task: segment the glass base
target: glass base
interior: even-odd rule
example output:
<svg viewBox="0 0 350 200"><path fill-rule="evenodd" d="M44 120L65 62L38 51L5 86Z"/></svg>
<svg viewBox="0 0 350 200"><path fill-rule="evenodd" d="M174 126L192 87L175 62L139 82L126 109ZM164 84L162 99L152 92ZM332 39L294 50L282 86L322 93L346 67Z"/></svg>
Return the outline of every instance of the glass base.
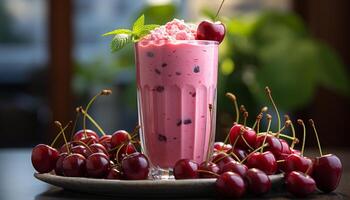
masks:
<svg viewBox="0 0 350 200"><path fill-rule="evenodd" d="M161 168L157 167L155 167L151 169L151 175L152 179L157 180L170 180L174 179L173 171L174 170L170 168L166 169Z"/></svg>

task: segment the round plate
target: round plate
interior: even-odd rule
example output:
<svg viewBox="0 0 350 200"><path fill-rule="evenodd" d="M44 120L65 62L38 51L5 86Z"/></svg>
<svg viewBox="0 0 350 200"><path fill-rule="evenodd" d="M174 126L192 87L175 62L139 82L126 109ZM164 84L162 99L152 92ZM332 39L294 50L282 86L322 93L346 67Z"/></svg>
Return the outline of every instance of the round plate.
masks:
<svg viewBox="0 0 350 200"><path fill-rule="evenodd" d="M113 196L148 196L185 197L193 197L210 196L215 194L215 179L199 179L177 180L140 180L136 181L126 180L117 180L97 179L78 177L65 177L47 173L42 174L36 173L34 175L37 179L55 186L61 187L65 189L75 191L94 194ZM282 184L283 174L269 176L272 183L272 188L277 188Z"/></svg>

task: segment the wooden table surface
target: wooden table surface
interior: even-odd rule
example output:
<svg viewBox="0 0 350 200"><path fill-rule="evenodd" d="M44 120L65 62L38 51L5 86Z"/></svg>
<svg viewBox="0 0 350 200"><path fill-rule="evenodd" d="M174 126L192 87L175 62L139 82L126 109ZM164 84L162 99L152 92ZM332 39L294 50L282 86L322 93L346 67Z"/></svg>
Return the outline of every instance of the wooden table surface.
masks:
<svg viewBox="0 0 350 200"><path fill-rule="evenodd" d="M0 149L0 200L28 200L32 199L39 200L61 200L84 199L92 200L95 199L122 199L122 198L110 197L104 197L84 194L67 191L60 188L54 187L37 180L33 177L34 170L30 161L30 157L31 149ZM341 182L339 186L335 192L328 194L317 193L308 197L308 199L350 199L350 149L334 150L329 150L325 149L325 151L334 153L342 160L343 166L343 174ZM261 197L263 199L293 199L293 197L283 192L279 194L271 194ZM306 155L310 156L317 155L317 151L307 150ZM257 199L254 196L247 199ZM202 199L210 199L208 198L199 198ZM126 199L131 199L129 198L123 198Z"/></svg>

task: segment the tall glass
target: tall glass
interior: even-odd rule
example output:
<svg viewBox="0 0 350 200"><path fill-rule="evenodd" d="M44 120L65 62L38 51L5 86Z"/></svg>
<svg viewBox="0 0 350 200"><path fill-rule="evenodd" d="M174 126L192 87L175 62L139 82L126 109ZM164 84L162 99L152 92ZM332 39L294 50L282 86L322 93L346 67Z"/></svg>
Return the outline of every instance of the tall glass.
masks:
<svg viewBox="0 0 350 200"><path fill-rule="evenodd" d="M139 122L141 126L141 140L143 151L149 158L152 168L152 174L154 178L167 178L171 177L171 170L177 161L184 158L193 160L199 163L203 162L212 149L210 142L215 136L216 106L218 62L218 43L214 41L182 40L184 41L162 41L144 43L140 42L135 44L135 55L137 70L137 84L138 104ZM210 113L209 105L212 105L213 109Z"/></svg>

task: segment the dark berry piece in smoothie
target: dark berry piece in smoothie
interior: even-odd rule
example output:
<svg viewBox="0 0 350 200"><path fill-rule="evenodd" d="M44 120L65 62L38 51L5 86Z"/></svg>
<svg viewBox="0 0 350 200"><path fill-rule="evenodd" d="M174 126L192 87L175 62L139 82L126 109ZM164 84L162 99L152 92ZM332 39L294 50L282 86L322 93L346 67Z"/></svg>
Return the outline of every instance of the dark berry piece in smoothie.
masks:
<svg viewBox="0 0 350 200"><path fill-rule="evenodd" d="M175 74L179 76L181 75L181 72L176 72Z"/></svg>
<svg viewBox="0 0 350 200"><path fill-rule="evenodd" d="M189 94L193 97L197 96L196 95L196 92L189 92Z"/></svg>
<svg viewBox="0 0 350 200"><path fill-rule="evenodd" d="M166 142L167 141L167 137L161 134L158 134L158 140L162 142Z"/></svg>
<svg viewBox="0 0 350 200"><path fill-rule="evenodd" d="M161 71L160 70L156 68L154 71L156 72L154 73L161 74Z"/></svg>
<svg viewBox="0 0 350 200"><path fill-rule="evenodd" d="M196 73L199 73L200 72L200 68L197 64L197 66L195 66L193 70L195 74Z"/></svg>
<svg viewBox="0 0 350 200"><path fill-rule="evenodd" d="M191 124L192 123L191 119L185 119L183 122L183 124L188 125L186 124Z"/></svg>
<svg viewBox="0 0 350 200"><path fill-rule="evenodd" d="M152 52L147 52L147 56L150 57L154 57L154 53Z"/></svg>
<svg viewBox="0 0 350 200"><path fill-rule="evenodd" d="M164 91L164 87L162 86L158 86L154 89L158 92L163 92Z"/></svg>
<svg viewBox="0 0 350 200"><path fill-rule="evenodd" d="M167 66L167 63L164 63L161 65L163 68Z"/></svg>

